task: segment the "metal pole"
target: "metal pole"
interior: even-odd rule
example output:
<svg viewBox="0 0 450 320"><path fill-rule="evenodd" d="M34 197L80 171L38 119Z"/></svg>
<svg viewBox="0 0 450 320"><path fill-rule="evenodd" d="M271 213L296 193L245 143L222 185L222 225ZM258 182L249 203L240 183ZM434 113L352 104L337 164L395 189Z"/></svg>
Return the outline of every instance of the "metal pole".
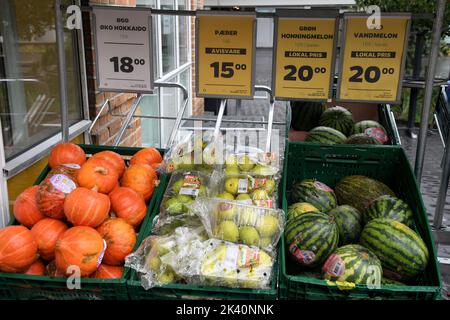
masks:
<svg viewBox="0 0 450 320"><path fill-rule="evenodd" d="M446 0L438 0L435 22L433 28L431 53L430 51L426 80L424 97L424 101L421 118L421 123L418 142L417 146L415 166L415 172L416 178L419 184L421 182L426 145L427 133L431 103L434 78L436 69L437 59L440 42L444 11L445 11L445 4Z"/></svg>
<svg viewBox="0 0 450 320"><path fill-rule="evenodd" d="M127 128L130 123L143 96L140 93L137 98L135 100L132 106L128 112L127 116L123 125L122 126L114 143L113 146L118 146Z"/></svg>
<svg viewBox="0 0 450 320"><path fill-rule="evenodd" d="M61 12L61 0L56 0L55 5L55 22L56 38L58 58L59 82L60 105L61 119L61 123L62 139L65 143L69 141L69 133L68 112L67 97L66 74L66 63L65 59L64 38L64 33L63 18Z"/></svg>
<svg viewBox="0 0 450 320"><path fill-rule="evenodd" d="M221 124L226 106L227 102L227 100L222 98L218 114L214 131L214 141L216 141L219 135L220 131Z"/></svg>
<svg viewBox="0 0 450 320"><path fill-rule="evenodd" d="M415 123L416 111L418 91L418 88L411 88L410 94L409 109L408 118L407 133L411 138L416 139L418 135L414 133L413 130ZM417 32L416 37L416 43L414 55L413 66L413 79L416 80L420 76L422 55L424 43L424 32Z"/></svg>
<svg viewBox="0 0 450 320"><path fill-rule="evenodd" d="M433 226L434 230L438 230L442 227L442 223L445 205L446 201L447 191L449 185L450 171L450 133L447 137L445 152L444 159L443 168L441 176L441 180L438 195L437 203L434 217Z"/></svg>

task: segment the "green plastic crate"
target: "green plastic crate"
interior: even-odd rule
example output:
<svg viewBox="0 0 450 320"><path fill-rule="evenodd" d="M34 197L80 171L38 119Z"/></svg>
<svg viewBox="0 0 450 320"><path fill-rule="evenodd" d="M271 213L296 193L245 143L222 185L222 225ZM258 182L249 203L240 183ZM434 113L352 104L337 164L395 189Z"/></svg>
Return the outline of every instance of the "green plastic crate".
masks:
<svg viewBox="0 0 450 320"><path fill-rule="evenodd" d="M0 273L0 299L14 299L39 300L43 299L76 300L128 300L129 298L126 283L130 276L130 269L125 268L122 279L97 279L81 278L81 289L68 289L66 285L67 278L54 278L46 276L36 276L8 273ZM160 202L166 183L167 178L164 174L160 176L160 184L155 190L151 200L148 206L147 214L141 226L141 231L146 230L146 226L153 218L151 215L155 204ZM87 145L80 145L87 154L92 154L102 151L111 150L123 155L131 156L142 148L97 146ZM39 184L46 176L51 169L47 166L35 181L35 184ZM144 235L143 232L139 232L137 242L140 243ZM17 224L14 220L9 224ZM164 149L159 151L164 154ZM136 243L134 250L138 247Z"/></svg>
<svg viewBox="0 0 450 320"><path fill-rule="evenodd" d="M136 272L132 269L130 278L127 282L128 292L131 300L159 300L163 299L168 300L203 300L207 299L212 300L218 299L233 300L276 300L278 296L279 263L280 259L278 254L274 265L272 275L273 280L270 289L248 289L206 286L199 286L187 284L170 284L145 290L141 285ZM139 245L145 237L151 234L153 220L152 218L146 226L144 237L139 240ZM161 202L154 207L153 219L158 214L160 209Z"/></svg>
<svg viewBox="0 0 450 320"><path fill-rule="evenodd" d="M283 208L286 213L291 196L291 188L294 182L309 178L314 178L325 183L333 188L339 180L348 175L365 175L379 180L390 186L397 195L408 203L414 211L417 230L427 245L430 255L430 261L424 274L418 281L417 286L395 286L389 285L383 286L379 289L369 289L365 286L358 285L351 290L341 290L334 286L328 286L324 280L311 278L295 274L295 266L286 255L284 238L281 242L281 253L280 298L285 299L331 300L348 299L428 300L439 299L442 285L433 238L431 233L421 195L410 165L404 151L401 147L383 147L379 148L351 146L328 146L297 143L288 143L288 158L285 163L283 188L285 196L283 200Z"/></svg>

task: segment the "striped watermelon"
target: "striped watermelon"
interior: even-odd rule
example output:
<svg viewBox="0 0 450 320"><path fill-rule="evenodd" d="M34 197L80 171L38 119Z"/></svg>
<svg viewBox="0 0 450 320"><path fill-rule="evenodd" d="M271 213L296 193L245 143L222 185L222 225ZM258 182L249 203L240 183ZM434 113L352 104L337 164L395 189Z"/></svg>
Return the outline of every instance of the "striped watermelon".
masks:
<svg viewBox="0 0 450 320"><path fill-rule="evenodd" d="M389 138L387 134L386 130L382 125L375 121L371 120L365 120L355 124L354 129L354 133L356 134L363 133L378 140L381 144L383 144L389 141Z"/></svg>
<svg viewBox="0 0 450 320"><path fill-rule="evenodd" d="M289 220L305 213L310 212L316 212L320 211L317 208L310 204L305 202L299 202L297 203L290 205L288 209L287 220Z"/></svg>
<svg viewBox="0 0 450 320"><path fill-rule="evenodd" d="M327 259L322 268L325 280L347 282L371 286L380 286L382 275L382 268L381 263L377 256L363 246L356 244L351 244L340 247L332 254Z"/></svg>
<svg viewBox="0 0 450 320"><path fill-rule="evenodd" d="M364 215L363 215L365 223L376 218L390 218L398 221L410 227L412 227L414 223L412 210L410 209L409 205L400 199L389 195L384 195L375 199L368 207L364 212Z"/></svg>
<svg viewBox="0 0 450 320"><path fill-rule="evenodd" d="M312 205L322 212L327 212L333 208L337 206L336 196L333 190L325 184L321 182L317 181L313 179L307 179L300 182L295 183L292 188L292 197L295 202L306 202Z"/></svg>
<svg viewBox="0 0 450 320"><path fill-rule="evenodd" d="M360 234L362 230L362 216L360 212L352 206L346 205L342 205L335 208L328 212L329 215L334 216L338 228L339 234L339 245L344 245L358 242Z"/></svg>
<svg viewBox="0 0 450 320"><path fill-rule="evenodd" d="M291 125L294 130L301 131L308 131L315 127L319 125L319 121L320 117L326 108L323 103L312 102L296 101L291 101L291 110L292 116Z"/></svg>
<svg viewBox="0 0 450 320"><path fill-rule="evenodd" d="M378 256L382 264L385 277L398 281L407 280L415 277L424 271L428 263L429 257L429 253L427 248L420 236L407 226L395 220L387 218L376 218L367 223L361 234L360 243Z"/></svg>
<svg viewBox="0 0 450 320"><path fill-rule="evenodd" d="M351 134L353 130L354 123L351 112L345 108L339 106L335 106L324 111L319 120L319 125L336 129L342 133L347 136Z"/></svg>
<svg viewBox="0 0 450 320"><path fill-rule="evenodd" d="M357 133L359 134L354 134L349 137L344 143L347 144L364 144L375 145L379 145L382 143L375 138L370 136L369 136L364 133Z"/></svg>
<svg viewBox="0 0 450 320"><path fill-rule="evenodd" d="M285 230L285 238L290 256L298 263L303 266L312 267L319 265L336 249L339 238L338 229L333 217L320 212L310 212L299 216L288 221Z"/></svg>
<svg viewBox="0 0 450 320"><path fill-rule="evenodd" d="M339 205L347 204L353 206L362 213L372 201L382 195L388 195L395 196L394 192L382 182L364 176L356 175L348 176L339 181L336 186L335 190Z"/></svg>
<svg viewBox="0 0 450 320"><path fill-rule="evenodd" d="M328 127L323 126L319 126L311 130L308 134L305 140L307 142L315 143L332 144L342 144L346 140L346 136L338 130Z"/></svg>

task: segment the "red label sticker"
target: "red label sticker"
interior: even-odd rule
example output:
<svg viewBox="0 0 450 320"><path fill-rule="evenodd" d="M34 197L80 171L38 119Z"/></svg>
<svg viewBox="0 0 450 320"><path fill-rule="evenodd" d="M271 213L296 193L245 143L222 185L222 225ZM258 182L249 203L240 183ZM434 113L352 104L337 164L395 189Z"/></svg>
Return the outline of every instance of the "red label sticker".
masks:
<svg viewBox="0 0 450 320"><path fill-rule="evenodd" d="M297 247L297 242L293 242L289 247L289 251L296 260L302 264L307 265L309 265L315 262L316 258L315 253L311 251L307 250L302 250Z"/></svg>
<svg viewBox="0 0 450 320"><path fill-rule="evenodd" d="M367 135L374 138L380 142L384 144L385 143L390 139L388 137L382 128L368 128L363 132Z"/></svg>
<svg viewBox="0 0 450 320"><path fill-rule="evenodd" d="M254 200L254 204L259 207L270 208L274 208L274 203L272 199L267 199L269 200Z"/></svg>
<svg viewBox="0 0 450 320"><path fill-rule="evenodd" d="M341 276L345 273L345 263L344 263L339 255L333 253L333 254L329 256L323 267L323 272L331 276L332 277L337 277L337 278Z"/></svg>
<svg viewBox="0 0 450 320"><path fill-rule="evenodd" d="M320 190L328 192L333 192L333 188L332 190L330 187L323 183L318 181L315 181L314 184L315 187Z"/></svg>

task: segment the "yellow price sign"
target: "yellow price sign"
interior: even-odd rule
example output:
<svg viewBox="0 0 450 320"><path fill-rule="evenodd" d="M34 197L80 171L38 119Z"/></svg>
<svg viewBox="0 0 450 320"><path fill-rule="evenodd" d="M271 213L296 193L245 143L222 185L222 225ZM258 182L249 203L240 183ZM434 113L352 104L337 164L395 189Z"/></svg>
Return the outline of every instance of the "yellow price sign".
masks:
<svg viewBox="0 0 450 320"><path fill-rule="evenodd" d="M399 103L400 99L410 20L410 14L382 14L379 29L369 29L367 24L368 16L346 14L344 18L344 40L337 94L337 100L342 101L376 102L381 103Z"/></svg>
<svg viewBox="0 0 450 320"><path fill-rule="evenodd" d="M196 25L196 44L197 48L196 53L196 91L198 96L203 97L253 97L254 83L255 35L255 30L256 18L255 14L204 12L199 12L197 16Z"/></svg>
<svg viewBox="0 0 450 320"><path fill-rule="evenodd" d="M273 86L275 95L278 99L301 100L313 100L326 101L332 97L332 84L334 72L334 56L336 40L337 20L338 11L324 12L318 12L312 11L308 12L308 16L297 17L293 15L300 14L294 11L280 13L276 20L274 51Z"/></svg>

